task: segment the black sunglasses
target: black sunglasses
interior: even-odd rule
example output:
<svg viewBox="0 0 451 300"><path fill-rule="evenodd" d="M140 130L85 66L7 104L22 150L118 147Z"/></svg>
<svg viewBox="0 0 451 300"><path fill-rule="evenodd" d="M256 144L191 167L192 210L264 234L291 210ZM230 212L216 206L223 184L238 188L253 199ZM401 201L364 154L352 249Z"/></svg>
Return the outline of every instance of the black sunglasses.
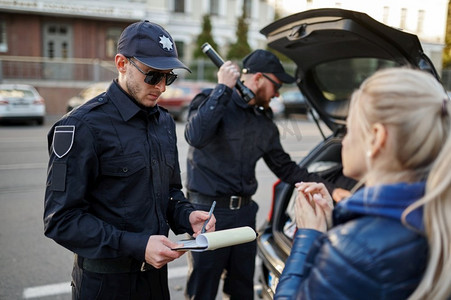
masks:
<svg viewBox="0 0 451 300"><path fill-rule="evenodd" d="M171 73L173 72L167 73L166 73L155 71L151 71L147 72L147 73L140 69L136 64L131 58L127 57L131 64L137 68L144 76L145 74L144 82L150 85L157 85L165 76L165 84L168 86L172 84L177 78L177 74Z"/></svg>
<svg viewBox="0 0 451 300"><path fill-rule="evenodd" d="M280 84L275 81L271 78L265 74L263 73L261 73L262 75L263 76L269 80L274 86L276 93L282 86L282 84Z"/></svg>

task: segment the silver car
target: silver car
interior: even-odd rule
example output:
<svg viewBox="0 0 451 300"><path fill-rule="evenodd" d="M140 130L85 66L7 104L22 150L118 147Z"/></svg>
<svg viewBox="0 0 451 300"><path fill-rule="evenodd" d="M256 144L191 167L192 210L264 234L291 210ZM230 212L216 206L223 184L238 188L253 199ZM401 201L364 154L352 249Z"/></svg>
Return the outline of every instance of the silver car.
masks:
<svg viewBox="0 0 451 300"><path fill-rule="evenodd" d="M44 99L33 86L24 84L0 84L0 121L34 121L39 125L43 125L46 109Z"/></svg>

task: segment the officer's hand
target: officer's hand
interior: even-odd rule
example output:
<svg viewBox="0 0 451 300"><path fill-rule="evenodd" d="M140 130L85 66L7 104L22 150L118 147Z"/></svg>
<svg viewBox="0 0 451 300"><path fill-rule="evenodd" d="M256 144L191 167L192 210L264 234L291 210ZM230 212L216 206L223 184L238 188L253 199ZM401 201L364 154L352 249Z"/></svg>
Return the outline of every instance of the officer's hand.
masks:
<svg viewBox="0 0 451 300"><path fill-rule="evenodd" d="M185 252L171 250L171 248L174 248L180 245L169 240L166 236L160 235L150 235L146 248L145 257L146 262L151 265L158 269L162 267L168 263L180 257Z"/></svg>
<svg viewBox="0 0 451 300"><path fill-rule="evenodd" d="M240 74L238 66L230 61L226 61L219 69L217 74L218 76L218 83L223 84L231 88L234 88L236 84L237 79L239 78Z"/></svg>
<svg viewBox="0 0 451 300"><path fill-rule="evenodd" d="M201 233L201 230L205 221L207 220L209 216L208 212L199 210L195 211L194 211L190 214L189 219L191 225L194 233L192 237L195 237ZM207 223L206 228L206 232L210 232L215 231L215 226L216 220L214 214L212 214L212 215L209 222Z"/></svg>

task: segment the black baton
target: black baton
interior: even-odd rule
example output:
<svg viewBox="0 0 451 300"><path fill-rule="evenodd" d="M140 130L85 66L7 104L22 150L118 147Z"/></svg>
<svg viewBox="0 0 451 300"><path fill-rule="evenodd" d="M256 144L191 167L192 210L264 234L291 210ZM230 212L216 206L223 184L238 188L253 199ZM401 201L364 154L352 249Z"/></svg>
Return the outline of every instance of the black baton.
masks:
<svg viewBox="0 0 451 300"><path fill-rule="evenodd" d="M211 60L218 68L222 66L224 63L224 61L220 56L209 43L204 43L201 48L202 50ZM247 87L238 79L235 86L240 92L243 98L246 102L248 102L254 98L255 96L253 92Z"/></svg>

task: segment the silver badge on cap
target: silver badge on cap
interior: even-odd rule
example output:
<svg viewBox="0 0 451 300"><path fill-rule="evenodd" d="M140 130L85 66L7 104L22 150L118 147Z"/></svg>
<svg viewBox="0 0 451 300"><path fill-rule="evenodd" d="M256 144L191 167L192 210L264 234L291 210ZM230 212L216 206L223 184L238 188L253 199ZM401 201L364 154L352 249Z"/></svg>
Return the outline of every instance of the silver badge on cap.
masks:
<svg viewBox="0 0 451 300"><path fill-rule="evenodd" d="M71 125L62 125L60 126L56 126L54 131L53 140L53 146L52 144L54 154L59 158L63 157L71 150L73 143L74 138L75 126Z"/></svg>
<svg viewBox="0 0 451 300"><path fill-rule="evenodd" d="M162 46L162 48L167 50L168 51L172 51L173 49L173 44L171 40L167 37L165 35L161 35L163 36L160 36L160 40L159 42Z"/></svg>

